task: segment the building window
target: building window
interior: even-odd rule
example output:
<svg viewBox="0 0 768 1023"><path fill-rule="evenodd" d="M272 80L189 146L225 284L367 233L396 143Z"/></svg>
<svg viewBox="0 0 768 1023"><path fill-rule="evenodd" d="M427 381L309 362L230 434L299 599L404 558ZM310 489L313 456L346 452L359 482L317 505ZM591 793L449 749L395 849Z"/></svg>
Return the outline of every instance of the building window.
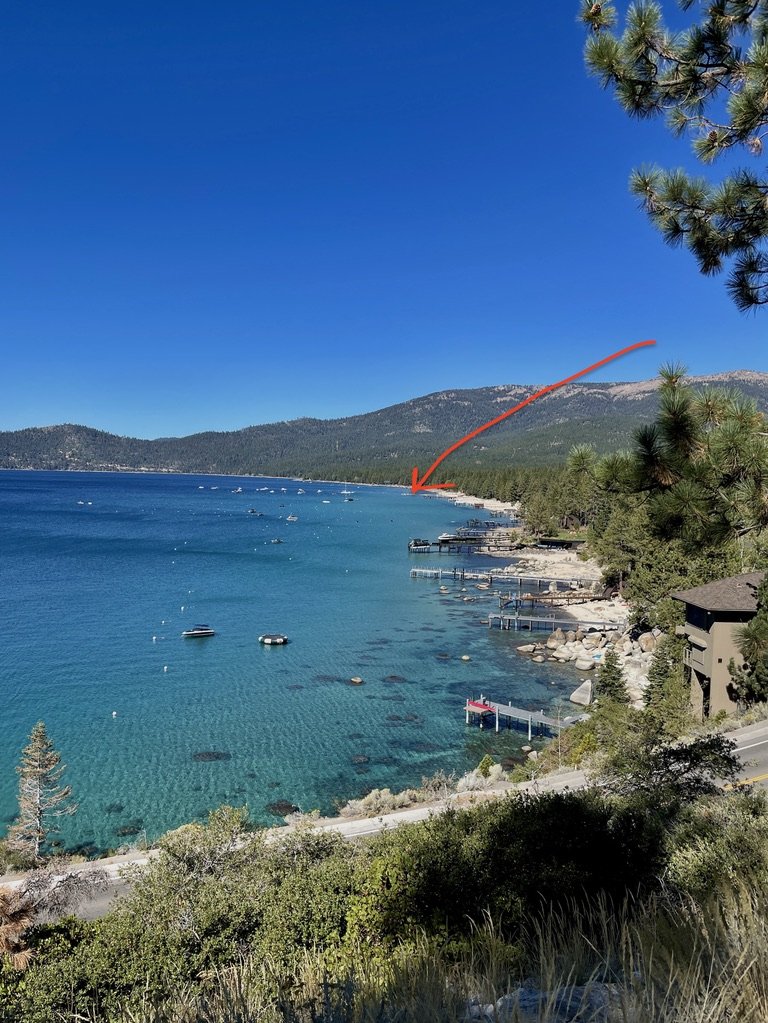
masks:
<svg viewBox="0 0 768 1023"><path fill-rule="evenodd" d="M707 612L703 609L687 603L686 608L686 622L690 625L703 631L708 631Z"/></svg>

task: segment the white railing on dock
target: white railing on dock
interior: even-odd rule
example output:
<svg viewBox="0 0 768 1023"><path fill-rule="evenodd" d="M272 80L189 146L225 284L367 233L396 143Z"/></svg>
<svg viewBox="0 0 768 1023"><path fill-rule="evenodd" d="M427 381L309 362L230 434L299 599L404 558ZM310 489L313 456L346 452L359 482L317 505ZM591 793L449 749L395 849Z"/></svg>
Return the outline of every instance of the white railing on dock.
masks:
<svg viewBox="0 0 768 1023"><path fill-rule="evenodd" d="M481 694L479 700L473 700L467 699L465 703L465 716L466 724L470 724L471 716L478 717L482 728L485 716L492 716L495 720L495 732L500 731L500 723L502 719L518 722L528 726L528 738L531 739L534 728L539 733L543 728L551 732L556 732L573 724L578 719L578 715L572 715L562 716L557 719L544 714L543 711L533 712L508 704L499 703L486 698Z"/></svg>
<svg viewBox="0 0 768 1023"><path fill-rule="evenodd" d="M496 626L504 630L553 631L558 628L574 631L586 629L604 631L625 631L627 622L617 621L582 621L571 618L558 618L548 616L489 614L488 619L489 628Z"/></svg>
<svg viewBox="0 0 768 1023"><path fill-rule="evenodd" d="M538 592L545 586L550 593L566 594L576 588L580 589L592 584L576 578L566 579L550 577L522 575L515 571L505 568L480 571L457 566L452 568L432 567L415 567L410 569L410 577L414 578L467 580L490 582L502 582L506 584L516 584L518 591L535 585ZM552 583L559 587L557 591L548 590Z"/></svg>

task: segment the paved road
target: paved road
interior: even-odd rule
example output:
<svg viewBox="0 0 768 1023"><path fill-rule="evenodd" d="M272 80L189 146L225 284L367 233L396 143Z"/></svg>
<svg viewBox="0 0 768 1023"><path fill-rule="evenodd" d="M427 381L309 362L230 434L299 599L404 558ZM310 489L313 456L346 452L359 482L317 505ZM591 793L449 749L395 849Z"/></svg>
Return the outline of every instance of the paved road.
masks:
<svg viewBox="0 0 768 1023"><path fill-rule="evenodd" d="M764 787L768 787L768 722L761 723L737 730L728 735L735 740L744 766L741 776L745 783L751 783Z"/></svg>
<svg viewBox="0 0 768 1023"><path fill-rule="evenodd" d="M336 832L349 840L393 829L405 823L425 820L432 814L441 812L449 806L460 806L469 794L452 796L438 803L419 806L372 818L349 820L342 818L327 819L318 823L318 829L329 832ZM78 908L77 915L84 919L94 919L104 915L112 904L129 886L121 874L127 866L143 866L159 853L155 849L73 866L74 871L100 868L107 874L107 889L99 892ZM743 764L741 775L743 783L768 787L768 722L761 723L727 733L735 742ZM586 783L585 773L578 771L563 771L520 785L503 784L490 791L473 795L483 798L493 798L513 790L524 791L558 791L583 787ZM15 888L23 879L15 877L0 878L0 884ZM277 828L268 833L267 840L285 833L285 828Z"/></svg>

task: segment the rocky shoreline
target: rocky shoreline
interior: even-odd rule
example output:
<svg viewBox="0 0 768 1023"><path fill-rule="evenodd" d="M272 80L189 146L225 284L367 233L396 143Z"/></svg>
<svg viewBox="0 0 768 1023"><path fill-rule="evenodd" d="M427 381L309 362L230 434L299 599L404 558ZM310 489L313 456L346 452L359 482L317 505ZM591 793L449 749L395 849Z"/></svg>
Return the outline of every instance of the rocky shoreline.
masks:
<svg viewBox="0 0 768 1023"><path fill-rule="evenodd" d="M517 647L518 654L530 657L533 662L540 663L546 662L573 663L575 668L586 673L592 671L599 666L605 653L611 649L617 653L626 682L631 703L641 709L644 705L644 696L648 681L648 671L652 657L662 633L659 629L638 634L633 629L598 631L582 631L575 622L576 629L565 631L559 627L543 642L524 644ZM575 704L585 706L591 704L592 684L587 680L571 694L570 700Z"/></svg>

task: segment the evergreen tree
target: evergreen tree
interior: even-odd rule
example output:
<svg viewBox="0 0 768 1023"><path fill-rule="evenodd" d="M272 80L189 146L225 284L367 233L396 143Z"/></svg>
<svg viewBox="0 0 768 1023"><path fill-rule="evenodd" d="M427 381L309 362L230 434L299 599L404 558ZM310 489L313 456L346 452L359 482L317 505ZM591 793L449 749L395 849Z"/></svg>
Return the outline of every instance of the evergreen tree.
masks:
<svg viewBox="0 0 768 1023"><path fill-rule="evenodd" d="M628 703L629 699L624 676L619 660L618 654L613 650L605 652L595 680L595 698L599 701L610 700L619 703Z"/></svg>
<svg viewBox="0 0 768 1023"><path fill-rule="evenodd" d="M768 2L764 0L705 0L701 19L684 32L671 32L663 22L661 5L654 2L633 3L628 8L624 31L620 36L612 31L618 21L614 3L581 0L581 19L591 32L586 48L586 66L606 88L611 88L628 115L639 118L663 116L676 136L692 135L694 152L703 164L711 164L724 153L743 152L754 158L762 156L765 128L768 123ZM653 167L634 171L630 187L669 245L688 247L704 274L719 273L729 264L728 290L740 310L768 303L768 181L750 169L736 168L718 184L680 170L668 171ZM678 0L684 10L694 7L694 0Z"/></svg>
<svg viewBox="0 0 768 1023"><path fill-rule="evenodd" d="M740 393L711 389L698 394L687 382L683 368L672 364L660 370L659 411L655 421L637 430L633 450L600 458L583 447L572 450L570 470L588 476L605 499L596 503L597 513L591 525L590 544L604 568L608 582L630 582L625 593L633 604L636 620L670 629L683 610L680 604L669 599L670 592L748 570L764 560L763 539L768 532L768 434L764 416Z"/></svg>
<svg viewBox="0 0 768 1023"><path fill-rule="evenodd" d="M71 787L59 785L65 768L47 733L44 722L40 721L33 727L29 743L23 750L20 765L16 768L19 775L18 820L9 828L7 843L9 848L19 852L32 863L40 862L46 854L50 836L58 831L57 822L60 817L74 813L78 807L71 799Z"/></svg>
<svg viewBox="0 0 768 1023"><path fill-rule="evenodd" d="M656 719L660 733L673 737L684 733L691 722L690 687L685 680L683 668L683 656L684 642L680 637L662 636L653 654L648 674L648 685L644 697L648 715Z"/></svg>
<svg viewBox="0 0 768 1023"><path fill-rule="evenodd" d="M768 700L768 573L757 589L756 595L757 611L755 617L738 631L736 641L744 660L742 665L737 665L733 659L728 663L735 697L742 702L751 703Z"/></svg>

